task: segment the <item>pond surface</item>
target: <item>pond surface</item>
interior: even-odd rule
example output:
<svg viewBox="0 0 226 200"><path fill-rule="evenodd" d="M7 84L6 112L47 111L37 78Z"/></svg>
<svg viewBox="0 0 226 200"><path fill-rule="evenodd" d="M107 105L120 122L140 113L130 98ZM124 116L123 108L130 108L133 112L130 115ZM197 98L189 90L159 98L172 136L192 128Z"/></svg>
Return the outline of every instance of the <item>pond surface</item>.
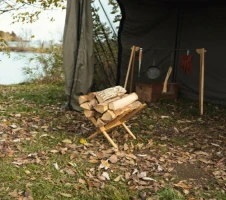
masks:
<svg viewBox="0 0 226 200"><path fill-rule="evenodd" d="M11 52L10 55L5 54L7 53L0 52L0 84L8 85L11 84L16 84L21 83L26 81L28 77L23 73L23 68L29 66L29 67L32 66L32 63L29 63L28 60L35 55L34 53L30 53L26 52L27 53L21 52L22 53L15 52Z"/></svg>

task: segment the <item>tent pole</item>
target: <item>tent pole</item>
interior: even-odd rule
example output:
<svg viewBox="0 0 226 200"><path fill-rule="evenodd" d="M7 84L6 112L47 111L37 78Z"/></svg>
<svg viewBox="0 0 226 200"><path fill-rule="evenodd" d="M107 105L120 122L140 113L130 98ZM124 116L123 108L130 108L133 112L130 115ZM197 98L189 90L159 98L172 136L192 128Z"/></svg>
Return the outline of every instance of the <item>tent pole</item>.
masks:
<svg viewBox="0 0 226 200"><path fill-rule="evenodd" d="M177 69L179 53L178 49L180 48L181 33L182 29L183 17L184 13L184 9L180 7L179 9L178 7L178 12L177 25L176 32L175 45L174 50L173 65L172 82L176 82L177 80Z"/></svg>

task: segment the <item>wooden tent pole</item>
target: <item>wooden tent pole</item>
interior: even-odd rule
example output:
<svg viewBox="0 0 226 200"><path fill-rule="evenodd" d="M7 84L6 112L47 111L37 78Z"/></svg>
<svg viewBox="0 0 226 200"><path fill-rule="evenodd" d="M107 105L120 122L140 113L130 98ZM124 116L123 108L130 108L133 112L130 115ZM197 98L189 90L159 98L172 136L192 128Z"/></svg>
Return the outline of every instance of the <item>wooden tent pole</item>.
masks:
<svg viewBox="0 0 226 200"><path fill-rule="evenodd" d="M134 46L133 45L131 53L128 67L125 81L124 88L126 89L127 84L130 71L131 66L133 59L134 54L136 47Z"/></svg>
<svg viewBox="0 0 226 200"><path fill-rule="evenodd" d="M205 55L206 50L203 48L199 49L196 49L196 51L200 56L200 78L199 82L200 80L199 85L199 103L200 115L203 115L204 109L203 109L204 93L204 63L205 65L204 61Z"/></svg>
<svg viewBox="0 0 226 200"><path fill-rule="evenodd" d="M130 80L130 84L129 93L132 93L133 87L134 72L135 63L135 59L136 49L136 47L134 52L133 53L132 64L131 68L132 66Z"/></svg>

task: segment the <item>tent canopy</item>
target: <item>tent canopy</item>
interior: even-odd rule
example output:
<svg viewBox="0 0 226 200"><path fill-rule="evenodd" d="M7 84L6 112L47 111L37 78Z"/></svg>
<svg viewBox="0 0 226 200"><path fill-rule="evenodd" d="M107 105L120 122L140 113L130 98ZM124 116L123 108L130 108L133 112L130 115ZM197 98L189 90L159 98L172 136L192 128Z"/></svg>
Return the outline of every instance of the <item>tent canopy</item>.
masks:
<svg viewBox="0 0 226 200"><path fill-rule="evenodd" d="M135 66L135 83L141 83L150 84L156 82L163 82L167 73L169 66L173 65L173 74L170 81L179 83L180 93L189 98L198 99L199 89L199 56L196 52L196 48L205 48L207 51L205 59L205 83L204 92L205 100L217 103L226 103L226 69L225 54L226 42L225 38L226 32L226 2L209 0L117 0L120 6L122 13L122 19L120 23L119 34L119 48L118 83L124 86L124 81L130 56L132 46L138 46L143 48L143 57L141 69L141 77L137 77L138 71L138 62ZM93 83L94 66L93 65L93 31L91 7L91 0L68 0L65 25L63 49L65 78L65 91L68 97L68 105L74 109L79 110L78 99L79 95L86 94L90 91ZM180 57L186 55L188 49L192 59L192 73L186 74L180 67ZM154 61L160 72L160 76L155 79L150 79L147 74L149 67L153 65Z"/></svg>
<svg viewBox="0 0 226 200"><path fill-rule="evenodd" d="M198 99L199 89L199 56L195 51L199 48L205 48L207 51L205 59L205 85L204 90L205 100L211 101L217 103L225 103L226 101L226 71L226 62L224 57L225 53L226 43L225 37L226 33L226 4L221 1L199 0L118 0L123 16L120 26L119 37L121 46L120 47L120 83L123 84L132 45L143 47L143 58L140 78L136 77L135 82L149 84L156 82L163 82L169 67L172 64L174 69L171 81L179 83L180 93L185 96L191 98ZM187 49L192 57L192 73L186 74L180 67L180 58L187 54ZM151 65L153 65L154 59L161 73L160 77L156 79L150 79L147 75L147 71ZM136 74L138 74L138 65L136 65Z"/></svg>
<svg viewBox="0 0 226 200"><path fill-rule="evenodd" d="M78 102L78 97L89 92L92 86L94 69L93 64L93 29L91 7L91 0L68 0L67 3L66 17L64 30L63 49L63 63L65 78L65 91L68 98L67 105L69 109L73 109L78 111L82 110L81 109Z"/></svg>

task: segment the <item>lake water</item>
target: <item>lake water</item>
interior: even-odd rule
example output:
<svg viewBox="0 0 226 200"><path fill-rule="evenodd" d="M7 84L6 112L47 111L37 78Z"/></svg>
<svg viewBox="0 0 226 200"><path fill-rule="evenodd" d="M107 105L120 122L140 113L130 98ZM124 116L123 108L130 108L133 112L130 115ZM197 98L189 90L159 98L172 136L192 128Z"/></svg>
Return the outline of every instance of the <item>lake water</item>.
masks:
<svg viewBox="0 0 226 200"><path fill-rule="evenodd" d="M25 53L11 52L10 54L10 58L6 53L0 52L0 84L8 85L11 84L16 84L20 83L25 82L27 78L26 75L23 74L23 68L29 66L29 68L32 64L33 63L28 63L29 58L33 57L36 54L32 53Z"/></svg>
<svg viewBox="0 0 226 200"><path fill-rule="evenodd" d="M28 77L23 73L23 68L26 67L32 68L35 67L35 61L29 63L29 58L33 57L38 54L37 53L27 52L11 52L10 54L10 58L6 53L0 52L0 84L8 85L11 84L16 84L21 83L26 81ZM49 47L51 44L51 42L45 41L46 42L38 41L34 40L26 44L27 46L34 47L40 47L40 44L43 43L43 47ZM10 46L14 47L19 45L19 43L15 42L8 42L9 46Z"/></svg>

